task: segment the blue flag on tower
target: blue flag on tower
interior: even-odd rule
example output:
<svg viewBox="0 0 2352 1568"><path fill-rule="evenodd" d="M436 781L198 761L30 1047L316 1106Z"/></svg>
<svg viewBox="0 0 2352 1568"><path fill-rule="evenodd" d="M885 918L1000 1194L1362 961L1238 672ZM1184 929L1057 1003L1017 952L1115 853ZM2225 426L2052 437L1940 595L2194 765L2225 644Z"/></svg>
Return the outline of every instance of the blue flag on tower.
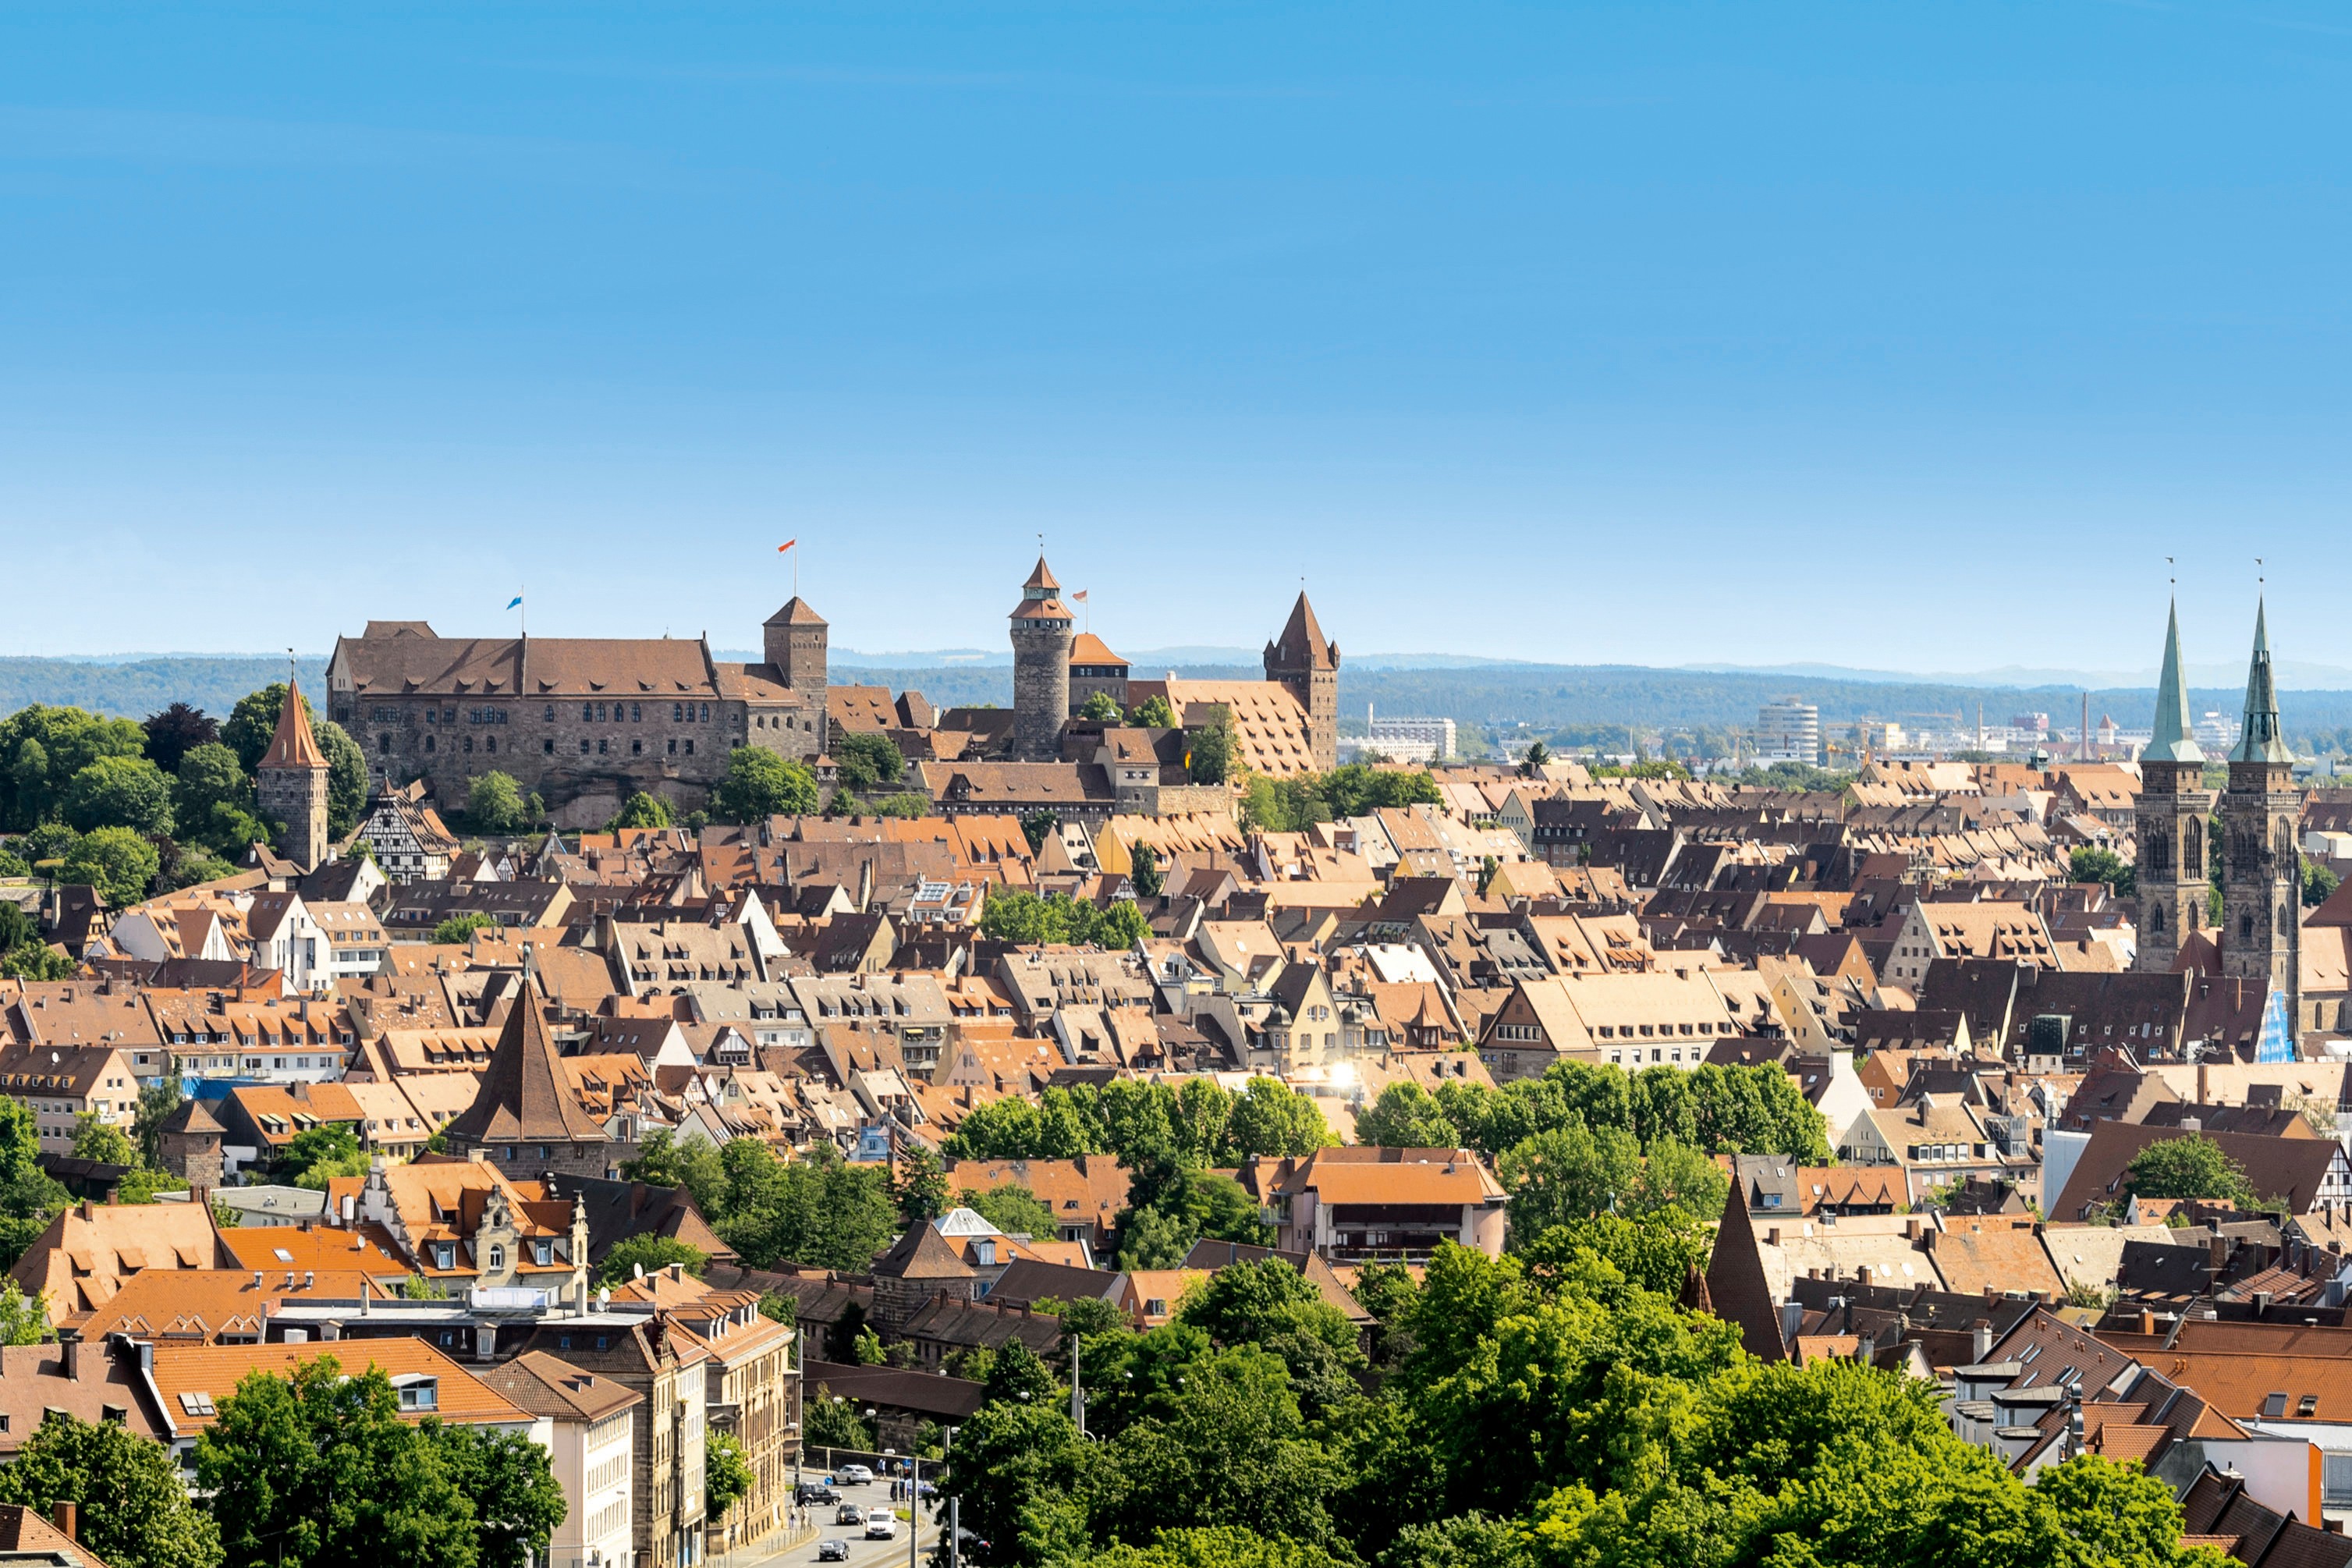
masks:
<svg viewBox="0 0 2352 1568"><path fill-rule="evenodd" d="M513 609L522 605L523 601L521 596L518 595L505 608Z"/></svg>

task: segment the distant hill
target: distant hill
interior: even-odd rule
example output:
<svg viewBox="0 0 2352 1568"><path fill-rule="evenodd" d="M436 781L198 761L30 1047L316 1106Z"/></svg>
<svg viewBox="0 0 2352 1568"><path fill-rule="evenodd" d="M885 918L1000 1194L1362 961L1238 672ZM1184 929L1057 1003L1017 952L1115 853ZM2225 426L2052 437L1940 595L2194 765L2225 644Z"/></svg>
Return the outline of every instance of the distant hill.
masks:
<svg viewBox="0 0 2352 1568"><path fill-rule="evenodd" d="M121 661L72 660L33 658L0 658L0 714L31 704L77 707L108 715L140 719L183 700L224 719L241 697L286 678L289 661L281 656L159 656ZM298 660L299 679L314 692L324 690L325 656L314 656Z"/></svg>

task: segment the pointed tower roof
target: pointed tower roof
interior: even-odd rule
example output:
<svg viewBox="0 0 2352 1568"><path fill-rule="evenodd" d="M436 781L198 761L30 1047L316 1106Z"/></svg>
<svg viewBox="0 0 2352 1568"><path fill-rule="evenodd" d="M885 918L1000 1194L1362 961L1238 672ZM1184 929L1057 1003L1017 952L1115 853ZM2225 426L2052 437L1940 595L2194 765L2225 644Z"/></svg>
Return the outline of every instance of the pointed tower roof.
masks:
<svg viewBox="0 0 2352 1568"><path fill-rule="evenodd" d="M257 769L325 769L329 765L316 740L299 686L289 679L287 697L281 708L273 739L257 765Z"/></svg>
<svg viewBox="0 0 2352 1568"><path fill-rule="evenodd" d="M2192 722L2179 644L2176 604L2168 613L2168 631L2156 704L2152 741L2141 754L2141 761L2202 763L2206 759L2192 737Z"/></svg>
<svg viewBox="0 0 2352 1568"><path fill-rule="evenodd" d="M1270 648L1275 658L1286 668L1336 668L1340 658L1336 645L1325 639L1305 591L1300 592L1281 635Z"/></svg>
<svg viewBox="0 0 2352 1568"><path fill-rule="evenodd" d="M764 626L823 626L828 624L801 596L795 595L765 622Z"/></svg>
<svg viewBox="0 0 2352 1568"><path fill-rule="evenodd" d="M1059 584L1051 572L1042 552L1034 569L1024 585L1024 589L1029 591L1045 590L1043 596L1052 597L1058 592Z"/></svg>
<svg viewBox="0 0 2352 1568"><path fill-rule="evenodd" d="M511 1005L472 1105L448 1124L450 1138L475 1143L519 1142L594 1142L605 1140L604 1128L583 1106L568 1082L544 1018L534 983L527 973Z"/></svg>
<svg viewBox="0 0 2352 1568"><path fill-rule="evenodd" d="M2244 704L2242 735L2229 759L2232 763L2291 763L2294 757L2283 740L2272 659L2267 642L2265 607L2258 601L2257 623Z"/></svg>

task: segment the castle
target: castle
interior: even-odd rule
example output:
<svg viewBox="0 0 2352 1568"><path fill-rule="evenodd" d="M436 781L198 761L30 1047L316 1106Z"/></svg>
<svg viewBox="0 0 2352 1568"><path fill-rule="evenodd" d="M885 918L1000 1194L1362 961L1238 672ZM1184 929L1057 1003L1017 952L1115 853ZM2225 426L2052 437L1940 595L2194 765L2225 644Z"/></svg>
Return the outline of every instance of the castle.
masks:
<svg viewBox="0 0 2352 1568"><path fill-rule="evenodd" d="M1044 763L1060 759L1062 727L1100 692L1129 710L1158 697L1166 700L1180 727L1204 725L1218 708L1232 716L1238 765L1276 776L1327 771L1337 765L1339 645L1325 637L1305 592L1299 594L1280 636L1265 646L1263 682L1132 678L1129 666L1092 633L1072 634L1074 616L1059 597L1060 586L1041 554L1009 619L1015 663L1012 760Z"/></svg>
<svg viewBox="0 0 2352 1568"><path fill-rule="evenodd" d="M362 745L375 783L399 784L422 776L443 803L464 803L473 776L496 769L515 777L521 788L566 805L557 817L565 826L593 826L609 818L629 795L643 789L683 808L700 804L727 770L733 750L754 745L801 761L821 756L827 743L828 624L797 595L764 623L761 663L721 662L714 658L707 638L457 638L441 637L423 621L370 621L361 637L339 638L327 672L331 716Z"/></svg>

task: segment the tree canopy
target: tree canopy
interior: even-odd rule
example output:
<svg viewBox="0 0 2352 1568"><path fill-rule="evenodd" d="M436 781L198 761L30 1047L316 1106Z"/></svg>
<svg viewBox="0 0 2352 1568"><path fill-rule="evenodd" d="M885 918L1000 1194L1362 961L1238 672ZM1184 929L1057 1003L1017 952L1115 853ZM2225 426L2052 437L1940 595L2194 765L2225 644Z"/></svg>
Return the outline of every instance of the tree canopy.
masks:
<svg viewBox="0 0 2352 1568"><path fill-rule="evenodd" d="M79 1510L79 1542L114 1568L215 1568L223 1560L222 1541L211 1517L193 1504L176 1468L163 1445L116 1422L86 1423L63 1411L53 1411L26 1436L16 1459L0 1472L0 1503L19 1504L47 1517L59 1502L73 1502Z"/></svg>
<svg viewBox="0 0 2352 1568"><path fill-rule="evenodd" d="M816 778L805 766L758 747L744 746L732 752L726 775L712 794L712 814L717 820L740 824L754 823L774 815L803 815L815 812L820 798Z"/></svg>
<svg viewBox="0 0 2352 1568"><path fill-rule="evenodd" d="M2135 1155L2126 1170L2125 1188L2132 1196L2151 1199L2203 1199L2226 1201L2251 1207L2257 1199L2243 1168L2218 1142L2199 1133L2148 1144Z"/></svg>

